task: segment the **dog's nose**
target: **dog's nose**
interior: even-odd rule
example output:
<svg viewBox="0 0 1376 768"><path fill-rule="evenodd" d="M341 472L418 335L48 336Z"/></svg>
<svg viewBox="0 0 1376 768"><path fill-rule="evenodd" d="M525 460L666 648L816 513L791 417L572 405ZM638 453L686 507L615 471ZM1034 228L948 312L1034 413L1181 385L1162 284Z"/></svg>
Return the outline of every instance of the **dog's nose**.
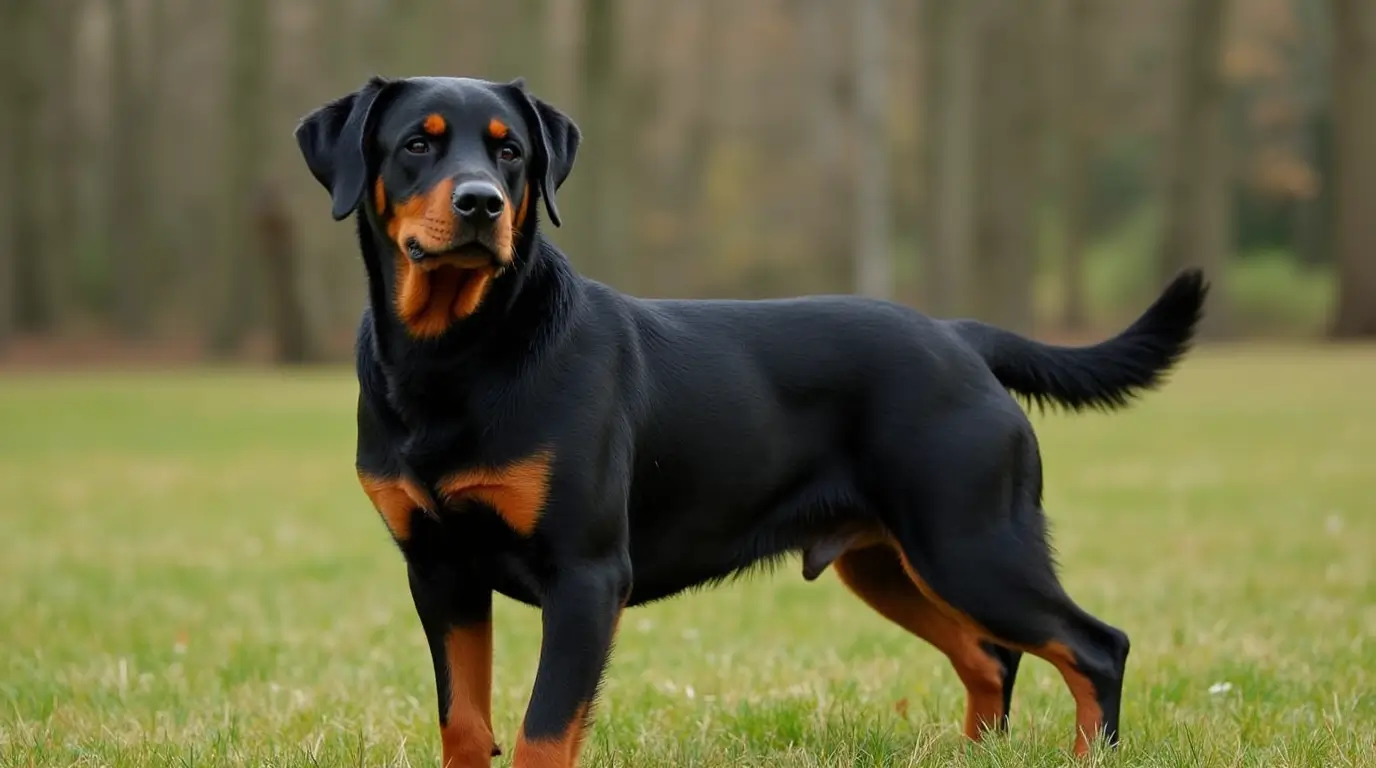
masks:
<svg viewBox="0 0 1376 768"><path fill-rule="evenodd" d="M475 224L484 224L494 221L500 217L505 207L505 202L500 190L493 184L481 181L470 181L459 184L454 190L452 200L454 211L467 222Z"/></svg>

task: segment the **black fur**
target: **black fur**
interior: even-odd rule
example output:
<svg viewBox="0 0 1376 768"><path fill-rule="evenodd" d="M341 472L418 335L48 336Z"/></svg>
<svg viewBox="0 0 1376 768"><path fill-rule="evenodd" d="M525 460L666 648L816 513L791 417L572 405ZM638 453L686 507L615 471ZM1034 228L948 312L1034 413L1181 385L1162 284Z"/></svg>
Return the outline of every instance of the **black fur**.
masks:
<svg viewBox="0 0 1376 768"><path fill-rule="evenodd" d="M442 654L443 633L488 621L492 591L543 609L545 634L523 737L532 744L566 735L594 698L620 610L705 585L790 554L811 551L812 577L866 533L890 542L927 598L949 604L1001 671L1004 721L1021 650L1061 663L1065 674L1091 681L1108 740L1114 743L1127 636L1080 610L1058 584L1045 534L1039 449L1030 422L1005 387L1039 402L1108 409L1155 385L1186 349L1207 291L1198 272L1180 276L1144 316L1114 340L1080 350L1049 347L973 321L940 321L893 303L843 295L753 301L640 299L580 276L538 227L538 198L557 221L554 193L571 170L581 136L570 119L513 83L418 77L378 82L307 116L297 133L308 165L341 209L354 210L371 294L358 334L358 469L369 476L413 484L416 503L396 541L408 564L418 611L435 654L443 723L451 673ZM386 202L408 199L457 178L493 179L512 200L531 194L509 263L491 283L479 308L432 338L418 338L398 316L397 276L407 263L389 234ZM519 505L474 493L445 495L445 479L505 470L547 456L546 492L532 530L518 531ZM450 135L425 157L407 156L400 148L429 111L447 117ZM510 123L510 141L534 159L529 165L498 159L493 141L480 135L491 117ZM388 201L373 200L371 178L381 178ZM491 487L513 489L517 481L497 479Z"/></svg>
<svg viewBox="0 0 1376 768"><path fill-rule="evenodd" d="M958 334L982 356L1002 385L1040 405L1057 404L1074 411L1086 409L1111 410L1125 406L1142 391L1157 387L1162 376L1188 351L1208 290L1200 270L1182 271L1138 320L1116 337L1090 347L1069 349L1038 343L977 321L963 320L952 323Z"/></svg>
<svg viewBox="0 0 1376 768"><path fill-rule="evenodd" d="M295 136L309 168L317 180L332 192L332 217L340 221L354 211L362 197L369 172L366 157L365 137L372 123L374 103L390 83L376 76L358 91L338 99L323 107L298 125Z"/></svg>

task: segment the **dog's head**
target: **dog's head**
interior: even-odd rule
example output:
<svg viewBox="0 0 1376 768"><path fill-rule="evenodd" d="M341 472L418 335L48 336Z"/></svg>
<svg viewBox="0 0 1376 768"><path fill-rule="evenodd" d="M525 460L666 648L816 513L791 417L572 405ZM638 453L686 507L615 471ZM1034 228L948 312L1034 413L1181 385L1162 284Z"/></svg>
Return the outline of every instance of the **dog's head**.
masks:
<svg viewBox="0 0 1376 768"><path fill-rule="evenodd" d="M476 311L494 280L517 260L521 239L535 230L537 198L543 200L551 222L560 225L555 193L571 170L581 136L577 127L566 115L529 93L520 79L506 84L463 78L411 78L391 80L374 77L355 92L328 103L304 117L294 133L310 171L331 194L335 221L359 211L385 239L397 267L390 288L398 315L415 336L433 336Z"/></svg>

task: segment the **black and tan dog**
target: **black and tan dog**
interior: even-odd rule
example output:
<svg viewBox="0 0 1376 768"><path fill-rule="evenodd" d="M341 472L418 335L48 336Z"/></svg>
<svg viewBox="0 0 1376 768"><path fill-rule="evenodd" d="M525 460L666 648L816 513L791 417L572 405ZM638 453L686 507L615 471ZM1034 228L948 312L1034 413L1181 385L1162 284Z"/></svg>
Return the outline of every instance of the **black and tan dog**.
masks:
<svg viewBox="0 0 1376 768"><path fill-rule="evenodd" d="M357 337L359 478L406 560L414 602L434 659L444 762L453 768L489 765L496 749L490 716L493 592L542 609L543 639L533 691L515 747L515 766L574 766L621 612L798 552L809 580L832 564L845 585L874 609L945 652L968 691L965 733L1005 728L1020 653L1034 653L1059 669L1076 701L1076 752L1085 752L1097 736L1115 744L1128 637L1079 608L1058 583L1046 536L1039 448L1028 418L1009 392L1074 409L1119 407L1158 381L1188 347L1208 288L1197 271L1182 273L1130 329L1087 348L1051 347L975 321L941 321L893 303L843 296L753 301L642 300L581 277L539 230L537 207L559 225L555 194L573 166L581 132L565 115L515 83L443 78L377 79L305 116L295 133L310 171L331 193L335 220L354 214L370 292Z"/></svg>

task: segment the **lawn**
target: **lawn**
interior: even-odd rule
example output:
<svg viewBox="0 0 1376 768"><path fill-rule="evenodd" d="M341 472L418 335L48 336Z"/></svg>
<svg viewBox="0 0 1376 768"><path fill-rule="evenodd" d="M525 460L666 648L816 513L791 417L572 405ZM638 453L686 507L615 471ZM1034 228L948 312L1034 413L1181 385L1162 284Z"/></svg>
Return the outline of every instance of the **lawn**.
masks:
<svg viewBox="0 0 1376 768"><path fill-rule="evenodd" d="M342 369L308 373L24 374L0 380L0 765L436 765L438 751L431 666L407 591L402 563L358 486L352 470L354 381ZM1047 475L1047 502L1065 582L1083 606L1132 635L1120 752L1094 760L1123 765L1376 765L1376 349L1201 349L1164 388L1124 414L1037 417ZM583 766L1061 765L1069 762L1073 718L1070 696L1049 664L1029 658L1017 683L1011 736L970 746L959 733L964 691L940 654L868 611L829 574L809 585L794 559L772 574L632 611L625 617ZM539 639L538 612L499 598L493 711L506 766L532 682Z"/></svg>

